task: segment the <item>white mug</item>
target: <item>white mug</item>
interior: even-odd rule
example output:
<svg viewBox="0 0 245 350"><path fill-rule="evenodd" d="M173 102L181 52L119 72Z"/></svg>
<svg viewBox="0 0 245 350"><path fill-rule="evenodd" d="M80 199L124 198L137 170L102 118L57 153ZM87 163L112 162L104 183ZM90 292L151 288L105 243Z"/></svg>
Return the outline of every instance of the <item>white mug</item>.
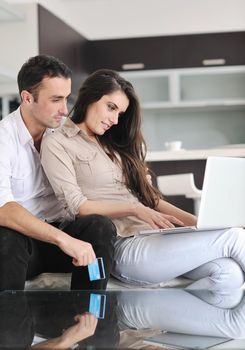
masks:
<svg viewBox="0 0 245 350"><path fill-rule="evenodd" d="M165 142L164 145L166 150L171 151L177 151L181 149L182 145L182 141L168 141L170 142Z"/></svg>

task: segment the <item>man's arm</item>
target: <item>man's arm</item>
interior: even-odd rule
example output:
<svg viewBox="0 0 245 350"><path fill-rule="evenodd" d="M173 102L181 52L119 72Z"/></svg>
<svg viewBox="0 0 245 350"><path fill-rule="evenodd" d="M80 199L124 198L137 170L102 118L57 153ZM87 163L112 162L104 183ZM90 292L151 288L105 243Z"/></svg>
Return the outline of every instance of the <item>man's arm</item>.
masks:
<svg viewBox="0 0 245 350"><path fill-rule="evenodd" d="M87 265L95 259L95 254L90 243L84 242L72 237L60 230L47 223L42 221L34 216L27 210L17 203L13 201L14 202L9 202L0 207L0 225L17 231L27 236L56 245L65 253L73 258L73 264L76 266L83 266Z"/></svg>
<svg viewBox="0 0 245 350"><path fill-rule="evenodd" d="M31 349L72 349L74 345L83 340L93 335L94 335L97 326L98 320L96 317L88 312L84 313L85 314L75 316L74 319L77 323L65 330L60 336L37 344L31 347Z"/></svg>

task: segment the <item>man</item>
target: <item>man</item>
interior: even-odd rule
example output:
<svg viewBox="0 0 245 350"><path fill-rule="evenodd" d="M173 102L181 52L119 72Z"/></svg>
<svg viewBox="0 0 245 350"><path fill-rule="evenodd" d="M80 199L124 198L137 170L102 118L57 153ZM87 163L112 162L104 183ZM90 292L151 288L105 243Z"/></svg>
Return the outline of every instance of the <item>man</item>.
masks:
<svg viewBox="0 0 245 350"><path fill-rule="evenodd" d="M105 289L112 266L114 249L114 242L116 234L114 226L110 220L97 214L78 218L70 218L66 208L62 208L56 199L41 166L39 153L42 138L54 128L59 127L63 118L67 113L67 100L71 91L71 71L64 63L53 57L44 55L40 55L31 58L23 65L18 74L18 84L21 101L20 107L0 122L0 269L0 290L13 289L22 290L26 280L44 272L72 272L71 289ZM96 256L103 258L107 279L90 282L86 265L94 261Z"/></svg>

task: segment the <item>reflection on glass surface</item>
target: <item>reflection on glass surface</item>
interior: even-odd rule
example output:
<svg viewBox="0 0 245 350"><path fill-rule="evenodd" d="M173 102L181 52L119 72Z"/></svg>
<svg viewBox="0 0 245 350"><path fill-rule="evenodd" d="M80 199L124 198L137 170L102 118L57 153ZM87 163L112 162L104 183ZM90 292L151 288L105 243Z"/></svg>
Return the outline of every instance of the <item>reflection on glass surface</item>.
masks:
<svg viewBox="0 0 245 350"><path fill-rule="evenodd" d="M132 348L157 349L158 345L169 344L178 348L191 341L194 347L197 339L204 345L198 344L199 348L206 348L205 344L220 344L218 349L222 349L222 344L226 345L225 349L229 349L234 339L245 339L245 298L243 290L237 290L217 292L213 291L190 291L178 289L162 289L160 290L142 290L91 292L80 291L62 292L55 291L5 292L0 293L0 348L19 349L41 348L46 349L66 349L70 348L85 349L101 349ZM162 343L150 342L160 336L164 336ZM204 337L219 337L209 339ZM201 338L196 338L198 334ZM216 348L212 346L208 348Z"/></svg>

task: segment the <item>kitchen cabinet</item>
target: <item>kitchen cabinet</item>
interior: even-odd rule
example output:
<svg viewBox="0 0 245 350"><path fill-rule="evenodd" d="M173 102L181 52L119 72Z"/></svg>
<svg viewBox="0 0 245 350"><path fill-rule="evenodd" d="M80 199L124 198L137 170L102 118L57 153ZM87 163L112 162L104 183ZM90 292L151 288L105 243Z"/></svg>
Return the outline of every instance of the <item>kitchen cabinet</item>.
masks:
<svg viewBox="0 0 245 350"><path fill-rule="evenodd" d="M187 69L161 70L135 72L121 72L121 74L133 84L136 90L141 102L143 110L168 109L183 109L188 108L207 109L216 109L229 108L233 109L240 108L245 108L245 66L234 66L232 67L218 67Z"/></svg>
<svg viewBox="0 0 245 350"><path fill-rule="evenodd" d="M229 144L245 143L245 66L227 66L225 67L212 67L177 69L157 70L122 72L120 73L133 84L140 100L143 118L143 131L147 142L148 150L153 151L164 149L164 142L174 140L182 140L184 148L191 149L220 147Z"/></svg>
<svg viewBox="0 0 245 350"><path fill-rule="evenodd" d="M80 88L82 81L88 76L86 57L86 51L88 40L83 36L52 13L42 6L38 4L38 53L51 55L59 58L72 69L72 93L70 97L70 101L74 102L76 98L78 89Z"/></svg>
<svg viewBox="0 0 245 350"><path fill-rule="evenodd" d="M123 70L140 69L145 70L162 69L185 68L211 66L224 66L245 65L245 32L241 31L239 32L225 32L163 36L135 38L117 39L89 41L87 49L87 62L90 62L89 69L91 72L100 68L108 68L118 70Z"/></svg>
<svg viewBox="0 0 245 350"><path fill-rule="evenodd" d="M173 39L173 67L176 68L199 67L205 66L232 65L245 65L245 32L226 32L224 33L214 33L200 34L176 36Z"/></svg>
<svg viewBox="0 0 245 350"><path fill-rule="evenodd" d="M205 167L206 163L206 159L198 160L200 159L187 159L185 160L177 160L179 161L174 160L156 161L148 161L148 166L152 174L152 180L154 185L157 187L156 176L165 175L178 174L189 173L193 173L194 177L195 185L200 189L202 189ZM167 201L178 207L191 213L194 213L194 204L193 199L184 197L182 194L178 196L163 196Z"/></svg>
<svg viewBox="0 0 245 350"><path fill-rule="evenodd" d="M90 41L88 44L87 53L87 62L91 62L89 68L91 72L97 69L104 68L114 69L119 71L125 68L126 69L132 67L138 67L147 70L159 68L172 68L173 60L172 54L173 52L173 44L172 37L168 36L164 37L146 37L140 38L118 39Z"/></svg>

